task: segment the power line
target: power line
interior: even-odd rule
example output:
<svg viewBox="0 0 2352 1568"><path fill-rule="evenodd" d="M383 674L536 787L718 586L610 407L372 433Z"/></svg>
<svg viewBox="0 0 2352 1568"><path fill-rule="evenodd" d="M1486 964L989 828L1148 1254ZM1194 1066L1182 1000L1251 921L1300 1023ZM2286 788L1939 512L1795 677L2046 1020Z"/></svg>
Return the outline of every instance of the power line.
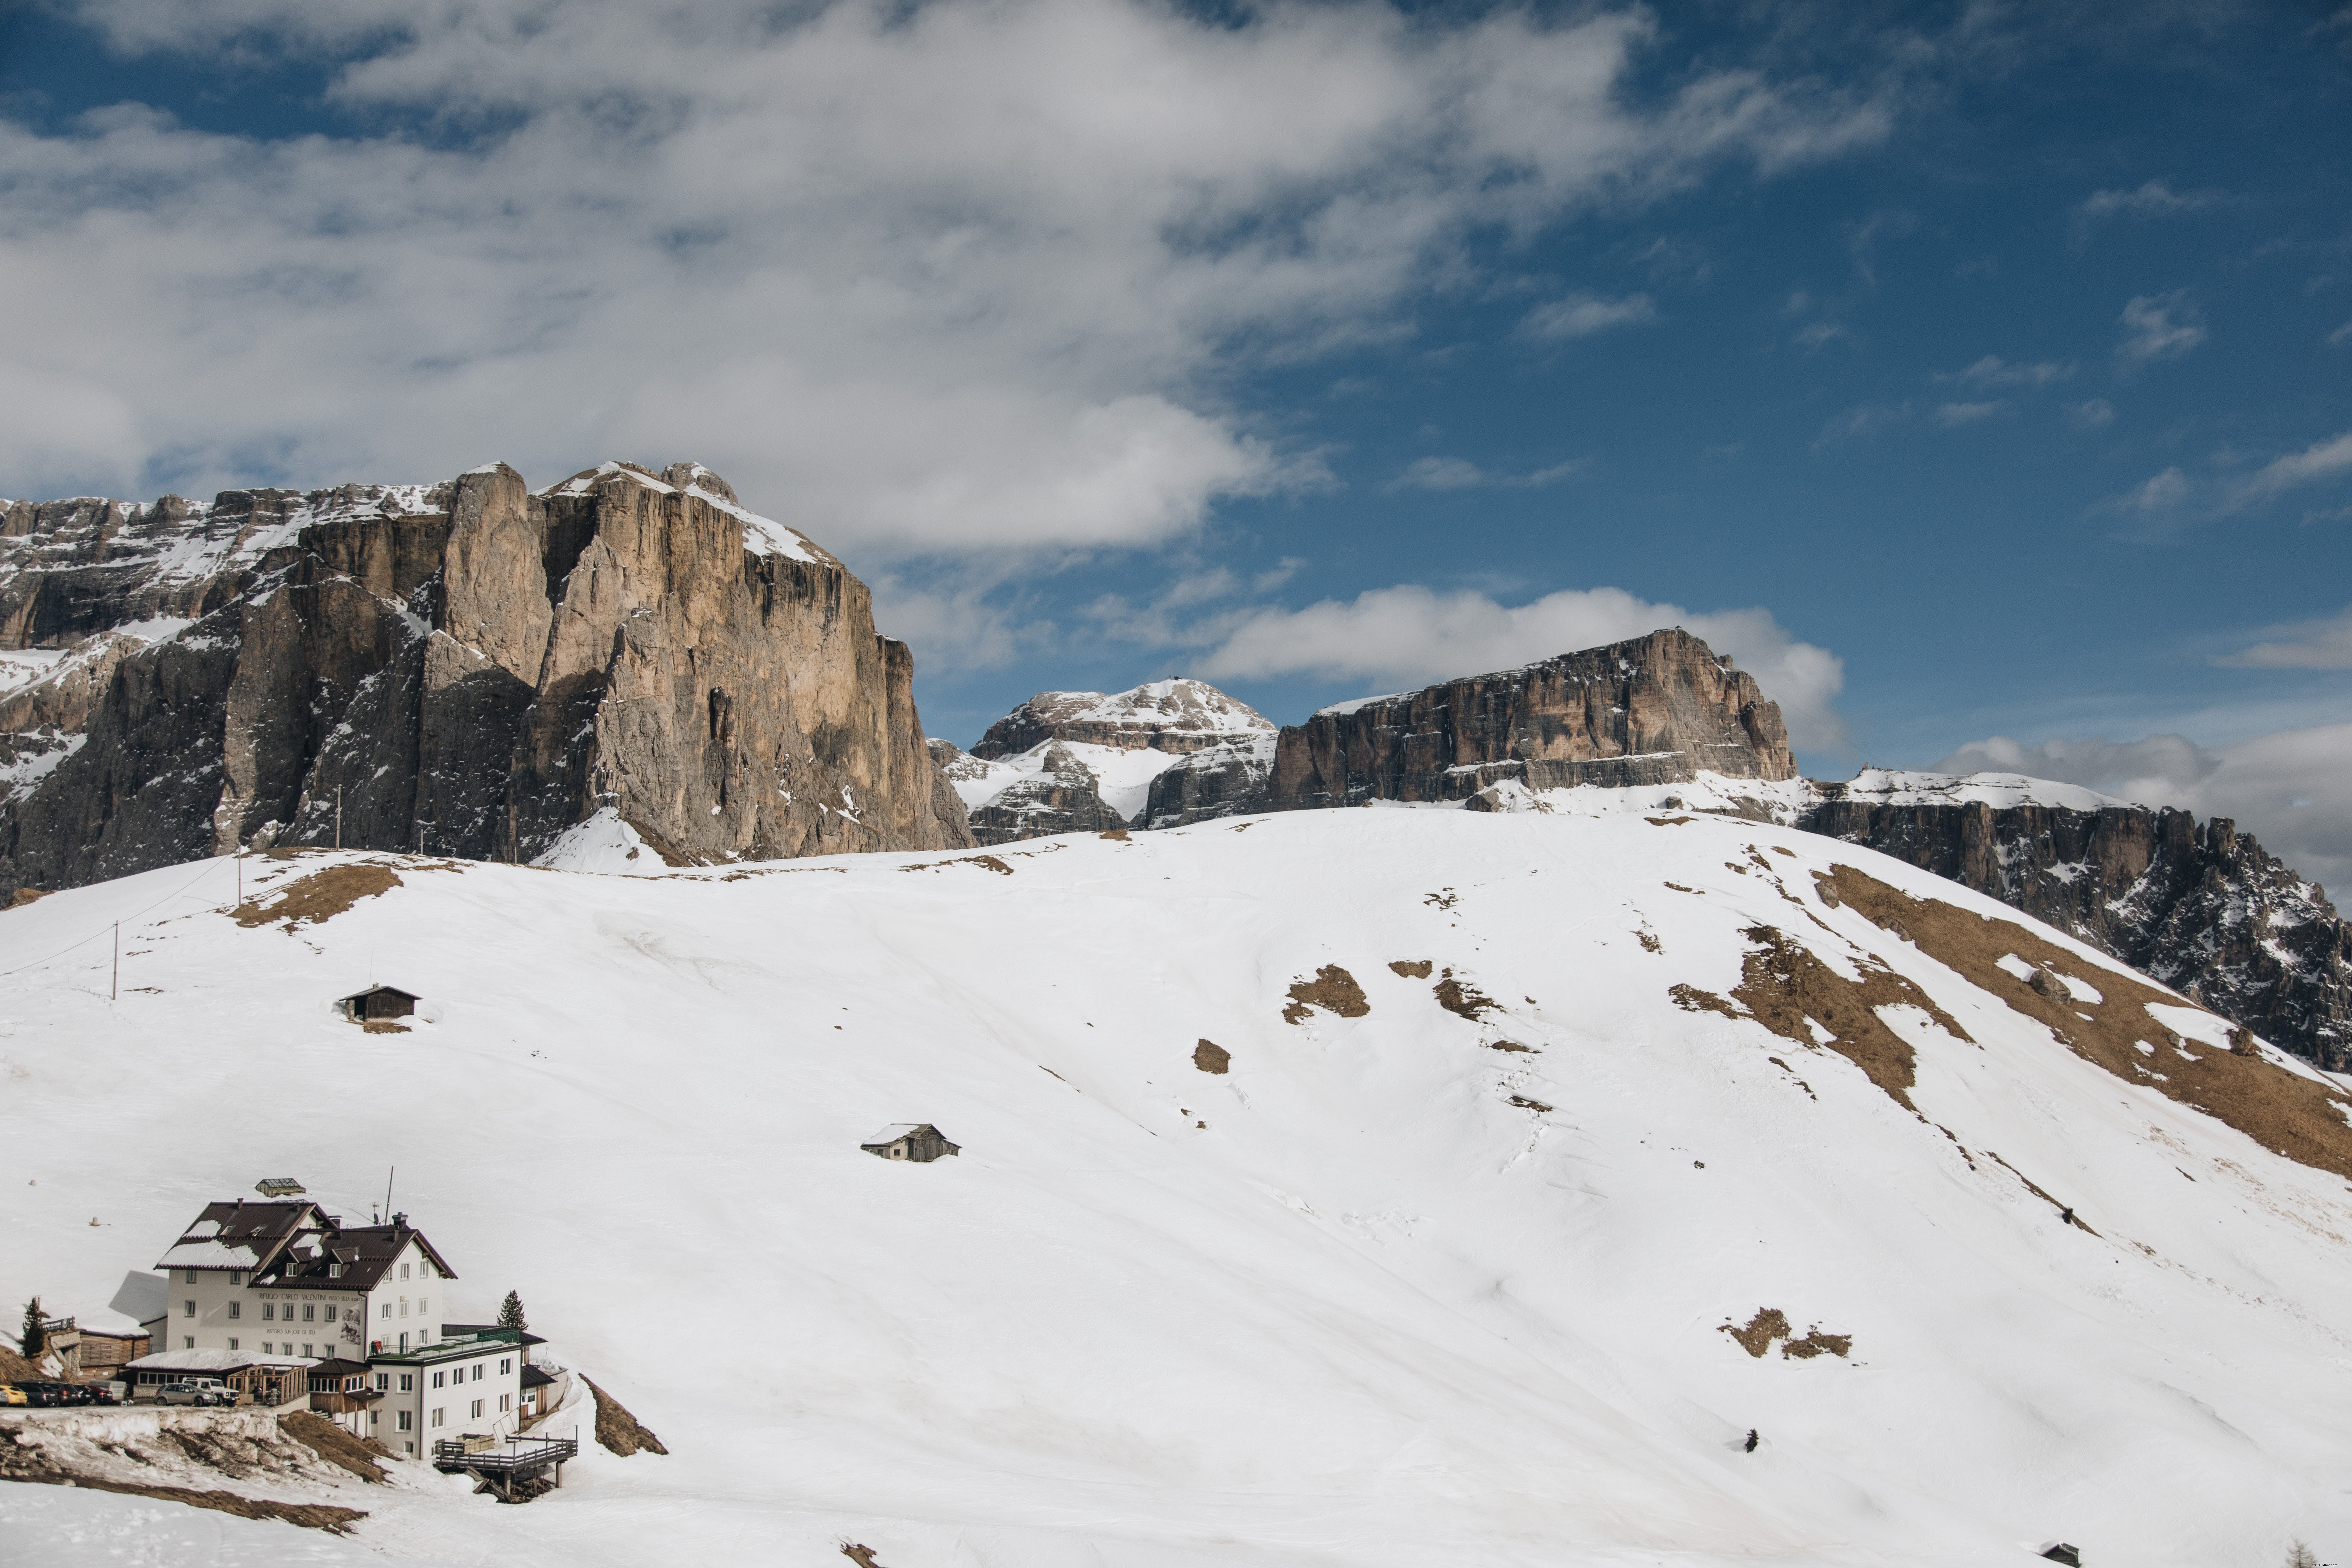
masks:
<svg viewBox="0 0 2352 1568"><path fill-rule="evenodd" d="M121 922L114 921L42 958L0 973L0 977L10 976L51 962L113 930ZM211 864L208 860L204 870L179 889L158 900L124 919L134 921L145 913L184 896L209 872Z"/></svg>

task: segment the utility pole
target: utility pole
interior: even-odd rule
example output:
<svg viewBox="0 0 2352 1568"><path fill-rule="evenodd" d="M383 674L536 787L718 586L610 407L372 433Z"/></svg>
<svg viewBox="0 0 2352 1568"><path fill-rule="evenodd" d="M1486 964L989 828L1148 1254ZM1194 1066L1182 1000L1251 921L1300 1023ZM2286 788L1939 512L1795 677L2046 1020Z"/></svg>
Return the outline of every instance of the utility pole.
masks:
<svg viewBox="0 0 2352 1568"><path fill-rule="evenodd" d="M119 1000L120 942L120 921L113 926L113 972L110 997L110 1002Z"/></svg>

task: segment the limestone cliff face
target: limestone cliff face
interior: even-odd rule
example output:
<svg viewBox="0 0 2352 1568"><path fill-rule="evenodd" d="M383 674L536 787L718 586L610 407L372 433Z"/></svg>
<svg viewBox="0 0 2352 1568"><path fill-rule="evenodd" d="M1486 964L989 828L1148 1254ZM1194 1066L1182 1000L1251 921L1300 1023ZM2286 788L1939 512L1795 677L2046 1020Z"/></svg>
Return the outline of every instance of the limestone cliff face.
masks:
<svg viewBox="0 0 2352 1568"><path fill-rule="evenodd" d="M992 725L970 754L988 761L1030 751L1050 741L1128 750L1152 750L1172 754L1190 753L1272 731L1273 726L1252 709L1202 681L1181 678L1150 682L1113 695L1091 691L1041 691Z"/></svg>
<svg viewBox="0 0 2352 1568"><path fill-rule="evenodd" d="M1780 714L1751 679L1678 628L1498 673L1461 679L1413 692L1327 709L1280 734L1270 789L1270 806L1277 810L1352 805L1372 799L1424 802L1466 800L1498 782L1516 781L1538 790L1580 784L1652 784L1688 780L1703 770L1737 777L1785 781L1797 775Z"/></svg>
<svg viewBox="0 0 2352 1568"><path fill-rule="evenodd" d="M2088 942L2277 1045L2336 1071L2352 1068L2352 934L2316 885L2299 877L2222 817L2200 823L2188 812L2118 805L2085 811L2040 804L1887 802L1837 783L1817 786L1823 799L1798 820L1802 827L1874 848L1979 890Z"/></svg>
<svg viewBox="0 0 2352 1568"><path fill-rule="evenodd" d="M598 808L611 807L667 857L684 862L969 845L961 803L930 762L913 702L908 649L874 633L868 590L836 560L793 531L744 510L719 477L690 464L652 472L611 462L538 494L501 465L436 486L228 493L205 508L167 499L150 510L73 502L89 536L75 542L52 527L41 557L0 555L0 610L14 647L103 633L97 621L205 613L160 640L69 658L86 688L78 700L56 679L0 706L35 756L0 815L0 881L43 887L73 885L256 842L347 845L527 860ZM103 593L89 574L110 539L156 518L175 519L177 543L157 524L136 559L103 561ZM55 508L7 510L38 526Z"/></svg>

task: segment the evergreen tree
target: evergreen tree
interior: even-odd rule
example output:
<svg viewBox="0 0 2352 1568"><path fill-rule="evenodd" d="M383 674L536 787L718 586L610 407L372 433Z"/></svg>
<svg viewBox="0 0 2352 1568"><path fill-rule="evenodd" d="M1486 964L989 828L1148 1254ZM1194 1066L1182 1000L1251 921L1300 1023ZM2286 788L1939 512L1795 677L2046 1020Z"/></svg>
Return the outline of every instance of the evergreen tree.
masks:
<svg viewBox="0 0 2352 1568"><path fill-rule="evenodd" d="M528 1330L524 1308L518 1292L509 1290L500 1307L497 1323L500 1329L514 1330Z"/></svg>
<svg viewBox="0 0 2352 1568"><path fill-rule="evenodd" d="M2312 1551L2302 1542L2298 1540L2292 1542L2285 1560L2285 1568L2319 1568L2319 1561Z"/></svg>
<svg viewBox="0 0 2352 1568"><path fill-rule="evenodd" d="M21 1352L27 1361L38 1361L45 1344L45 1316L39 1298L36 1296L26 1304L20 1338Z"/></svg>

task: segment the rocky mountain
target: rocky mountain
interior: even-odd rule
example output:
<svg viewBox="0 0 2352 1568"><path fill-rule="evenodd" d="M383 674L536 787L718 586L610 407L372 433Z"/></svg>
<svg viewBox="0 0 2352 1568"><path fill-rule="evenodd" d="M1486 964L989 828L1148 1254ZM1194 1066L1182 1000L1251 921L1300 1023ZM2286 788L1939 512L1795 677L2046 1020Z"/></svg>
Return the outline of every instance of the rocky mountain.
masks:
<svg viewBox="0 0 2352 1568"><path fill-rule="evenodd" d="M990 845L1076 830L1172 826L1264 808L1264 783L1271 770L1275 727L1255 711L1207 684L1188 679L1150 682L1120 693L1045 692L1034 697L994 723L970 754L935 740L932 752L963 800L976 839Z"/></svg>
<svg viewBox="0 0 2352 1568"><path fill-rule="evenodd" d="M1538 791L1583 784L1653 784L1693 778L1701 771L1759 780L1791 780L1797 771L1777 705L1766 700L1755 681L1686 632L1675 628L1494 674L1459 679L1413 692L1336 704L1280 732L1268 803L1275 811L1353 805L1373 799L1421 803L1467 801L1506 782Z"/></svg>
<svg viewBox="0 0 2352 1568"><path fill-rule="evenodd" d="M1990 896L2097 946L2277 1045L2336 1071L2352 1068L2352 934L2317 884L2303 879L2221 817L2200 823L2189 813L2137 805L2036 781L1982 774L1961 780L1869 769L1849 783L1818 784L1819 802L1802 813L1797 826L1885 853Z"/></svg>
<svg viewBox="0 0 2352 1568"><path fill-rule="evenodd" d="M257 843L404 847L478 858L531 859L583 820L608 816L677 863L970 844L961 802L929 759L913 701L907 647L876 635L866 585L799 532L745 510L722 479L696 464L653 470L611 461L535 493L514 469L495 464L437 485L226 492L207 505L169 496L147 508L92 500L6 507L0 543L0 618L18 672L37 677L0 700L9 795L0 808L0 884L57 889Z"/></svg>

